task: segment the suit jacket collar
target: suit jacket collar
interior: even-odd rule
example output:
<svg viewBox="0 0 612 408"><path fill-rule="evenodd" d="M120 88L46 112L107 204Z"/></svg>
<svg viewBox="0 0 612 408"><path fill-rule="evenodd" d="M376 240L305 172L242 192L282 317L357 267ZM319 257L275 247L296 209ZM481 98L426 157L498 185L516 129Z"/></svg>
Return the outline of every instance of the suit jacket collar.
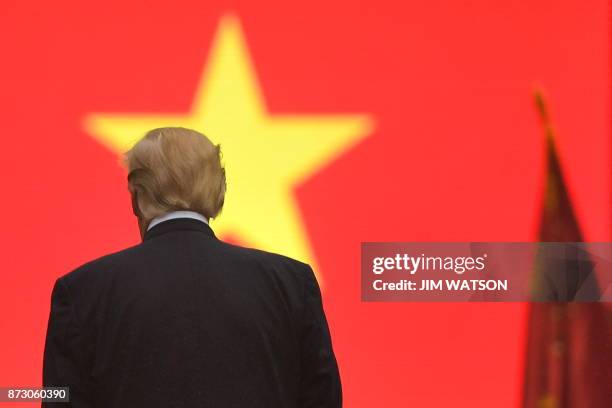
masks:
<svg viewBox="0 0 612 408"><path fill-rule="evenodd" d="M183 231L198 231L212 238L216 238L213 231L209 226L209 225L201 221L189 218L176 218L162 222L149 229L145 234L143 240L144 241L172 232Z"/></svg>

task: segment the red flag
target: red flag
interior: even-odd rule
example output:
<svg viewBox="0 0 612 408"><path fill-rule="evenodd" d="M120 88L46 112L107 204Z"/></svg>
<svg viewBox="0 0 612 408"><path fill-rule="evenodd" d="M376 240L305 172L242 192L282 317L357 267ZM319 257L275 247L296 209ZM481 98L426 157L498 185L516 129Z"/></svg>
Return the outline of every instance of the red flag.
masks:
<svg viewBox="0 0 612 408"><path fill-rule="evenodd" d="M574 298L571 293L566 297L541 299L549 302L531 303L530 308L524 406L549 408L577 407L608 408L612 403L610 366L612 368L612 310L604 303L566 303ZM565 183L558 154L555 145L553 129L543 97L539 92L536 96L537 105L546 133L547 180L545 186L544 203L540 228L540 240L544 242L581 242L582 236ZM545 272L542 264L538 262L534 278L535 290L540 291ZM580 285L576 276L576 288ZM570 293L573 288L566 288Z"/></svg>

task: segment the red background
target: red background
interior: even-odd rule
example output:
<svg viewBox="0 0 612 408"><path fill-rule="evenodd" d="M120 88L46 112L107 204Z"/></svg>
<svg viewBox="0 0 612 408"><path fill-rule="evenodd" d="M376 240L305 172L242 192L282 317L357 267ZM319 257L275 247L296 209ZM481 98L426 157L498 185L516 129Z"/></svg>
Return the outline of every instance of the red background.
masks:
<svg viewBox="0 0 612 408"><path fill-rule="evenodd" d="M558 134L558 146L569 189L587 241L610 240L608 9L606 1L429 1L425 2L359 1L189 1L20 2L4 1L0 18L2 57L0 77L2 123L1 198L3 268L0 290L0 385L39 385L51 286L54 279L88 260L138 242L137 226L131 214L124 172L116 156L83 130L82 119L93 112L188 112L220 17L229 11L239 16L270 113L367 113L375 119L376 130L360 144L298 187L296 192L325 284L324 296L343 378L346 407L460 406L515 407L520 404L523 375L526 307L521 304L369 304L359 302L359 242L364 241L536 241L544 179L544 143L533 100L536 85L545 90Z"/></svg>

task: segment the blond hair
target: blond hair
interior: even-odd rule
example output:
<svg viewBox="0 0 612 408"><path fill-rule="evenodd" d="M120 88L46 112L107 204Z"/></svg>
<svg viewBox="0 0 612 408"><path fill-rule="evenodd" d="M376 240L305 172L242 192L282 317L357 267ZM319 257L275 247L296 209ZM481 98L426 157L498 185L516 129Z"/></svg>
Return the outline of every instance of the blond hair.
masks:
<svg viewBox="0 0 612 408"><path fill-rule="evenodd" d="M221 163L220 145L215 145L204 135L194 130L178 127L165 127L151 130L125 154L128 171L128 187L146 226L154 218L171 211L180 210L189 210L197 212L208 218L215 218L222 209L226 188L225 171Z"/></svg>

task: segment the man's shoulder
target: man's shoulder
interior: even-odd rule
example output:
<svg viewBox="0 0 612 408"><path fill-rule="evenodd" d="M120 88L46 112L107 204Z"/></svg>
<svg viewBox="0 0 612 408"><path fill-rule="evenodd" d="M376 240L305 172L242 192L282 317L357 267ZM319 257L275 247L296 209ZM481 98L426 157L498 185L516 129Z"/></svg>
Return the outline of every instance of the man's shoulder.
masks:
<svg viewBox="0 0 612 408"><path fill-rule="evenodd" d="M254 264L273 269L296 271L301 274L308 273L311 269L310 265L296 259L277 253L254 248L240 246L223 242L224 251L228 257L234 257L239 259L243 259Z"/></svg>
<svg viewBox="0 0 612 408"><path fill-rule="evenodd" d="M310 287L316 287L316 277L310 265L299 260L280 254L259 249L238 246L224 243L222 252L218 254L224 270L229 271L240 276L255 285L262 282L275 282L275 285L280 284L286 288L292 288L301 292Z"/></svg>
<svg viewBox="0 0 612 408"><path fill-rule="evenodd" d="M238 268L258 269L282 274L297 275L303 278L307 278L313 273L311 267L306 263L284 255L259 249L241 246L217 240L214 250L218 262L234 265ZM151 254L152 248L149 248L145 242L116 252L105 255L85 263L59 278L70 286L85 284L89 285L104 279L109 279L119 271L140 269L143 258L148 258Z"/></svg>
<svg viewBox="0 0 612 408"><path fill-rule="evenodd" d="M128 263L132 259L141 251L140 244L107 254L96 258L81 265L60 277L59 279L70 286L77 284L84 281L90 282L99 277L109 276L111 272L121 265Z"/></svg>

